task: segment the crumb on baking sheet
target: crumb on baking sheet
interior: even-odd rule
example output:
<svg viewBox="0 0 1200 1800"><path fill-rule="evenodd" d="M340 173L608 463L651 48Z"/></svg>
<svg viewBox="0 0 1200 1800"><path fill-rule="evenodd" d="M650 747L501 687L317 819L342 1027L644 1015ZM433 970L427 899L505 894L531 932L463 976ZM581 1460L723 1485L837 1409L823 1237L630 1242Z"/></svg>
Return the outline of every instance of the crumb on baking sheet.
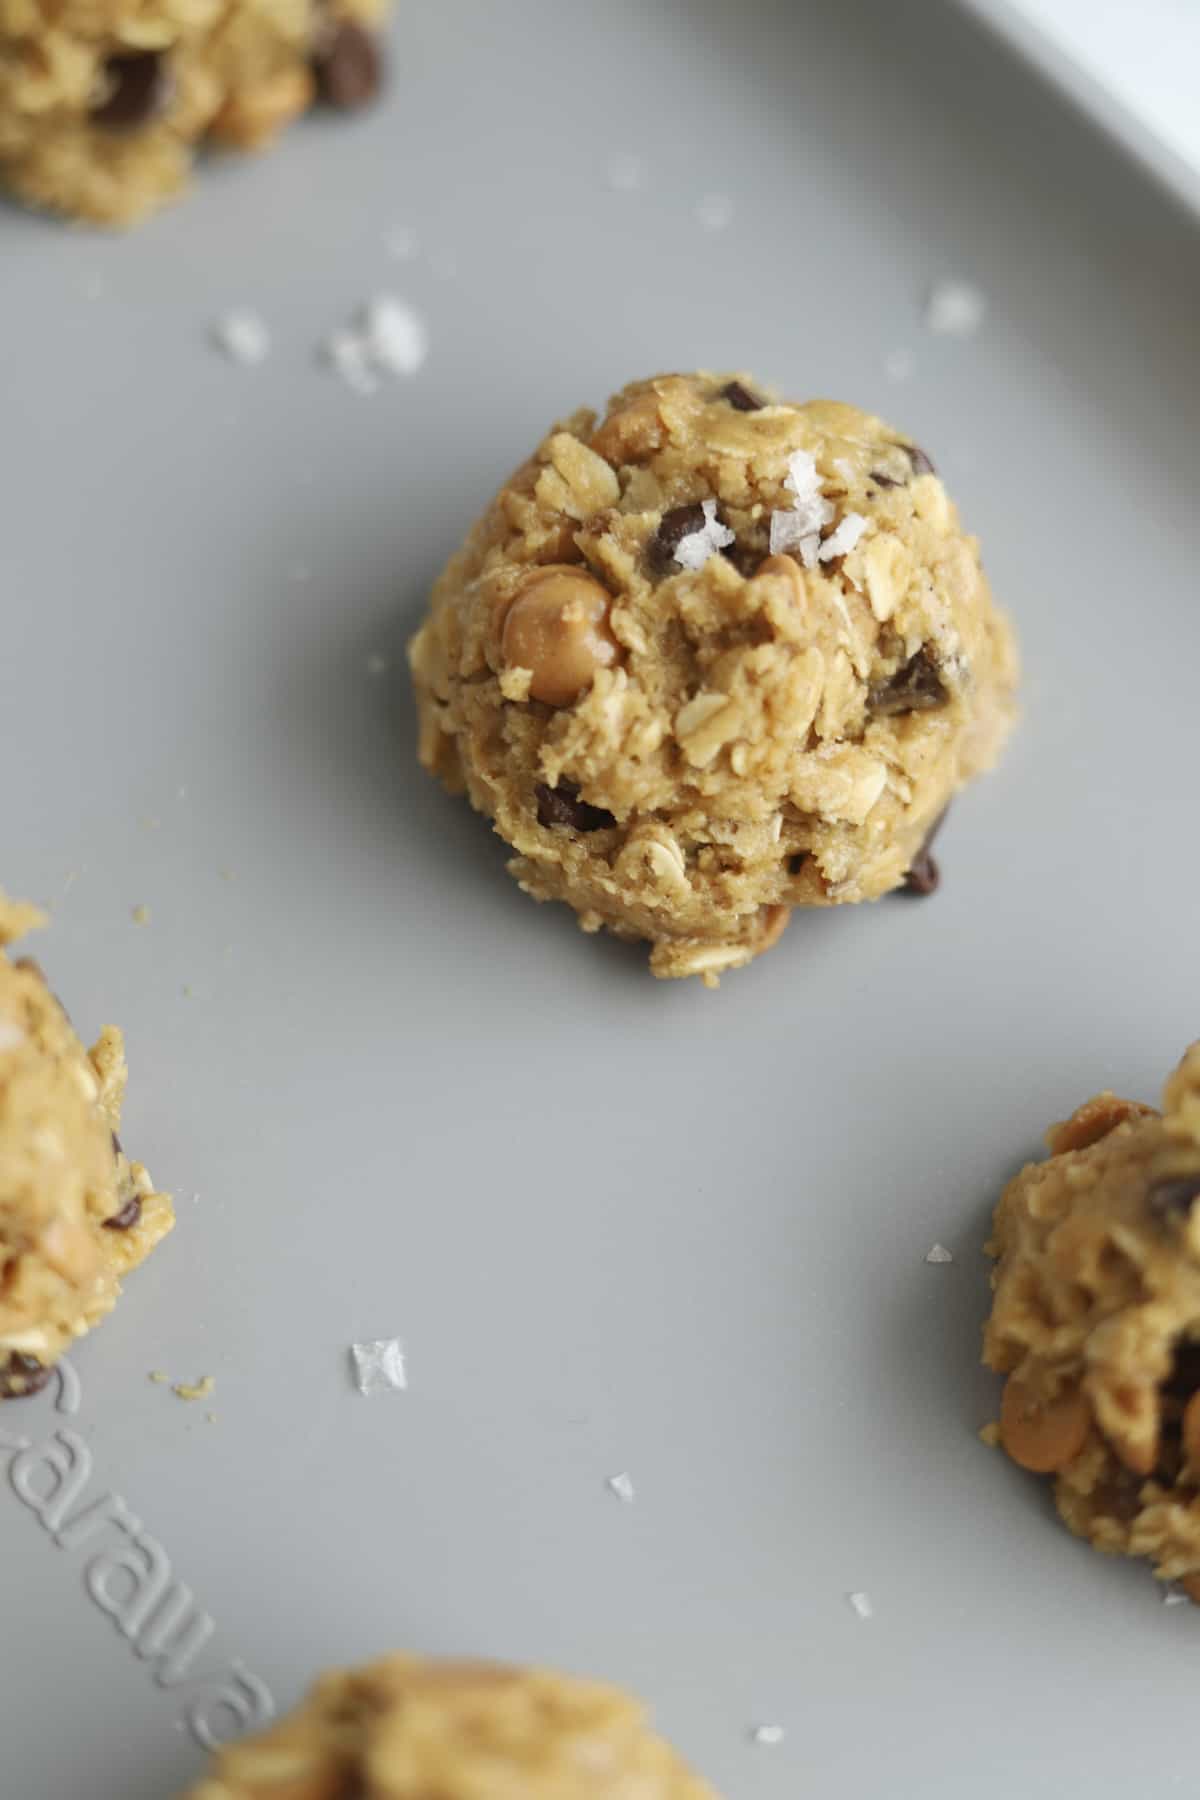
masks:
<svg viewBox="0 0 1200 1800"><path fill-rule="evenodd" d="M131 918L136 925L143 926L148 925L151 920L151 914L150 907L143 903L131 907Z"/></svg>
<svg viewBox="0 0 1200 1800"><path fill-rule="evenodd" d="M350 1350L356 1388L360 1394L368 1397L377 1392L406 1390L408 1386L405 1358L401 1341L396 1338L351 1343Z"/></svg>
<svg viewBox="0 0 1200 1800"><path fill-rule="evenodd" d="M926 1254L923 1260L928 1264L948 1264L954 1261L953 1253L939 1242L935 1242Z"/></svg>
<svg viewBox="0 0 1200 1800"><path fill-rule="evenodd" d="M193 1402L206 1398L215 1391L215 1378L210 1374L202 1376L196 1383L173 1383L171 1389L172 1393L181 1400Z"/></svg>

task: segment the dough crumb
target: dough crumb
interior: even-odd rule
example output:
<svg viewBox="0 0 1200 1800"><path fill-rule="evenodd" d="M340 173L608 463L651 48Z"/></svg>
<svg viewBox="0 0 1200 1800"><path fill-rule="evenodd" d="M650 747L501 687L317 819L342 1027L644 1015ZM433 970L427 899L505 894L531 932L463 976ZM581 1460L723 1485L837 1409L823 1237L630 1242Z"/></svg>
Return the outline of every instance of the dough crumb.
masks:
<svg viewBox="0 0 1200 1800"><path fill-rule="evenodd" d="M131 907L131 918L136 925L143 926L148 925L151 920L151 912L149 906L143 903Z"/></svg>
<svg viewBox="0 0 1200 1800"><path fill-rule="evenodd" d="M155 1369L148 1372L148 1379L152 1382L158 1384L166 1384L169 1379L168 1375L162 1370Z"/></svg>
<svg viewBox="0 0 1200 1800"><path fill-rule="evenodd" d="M172 1383L172 1393L183 1401L192 1402L207 1398L215 1389L215 1378L211 1375L204 1375L196 1383Z"/></svg>
<svg viewBox="0 0 1200 1800"><path fill-rule="evenodd" d="M928 329L936 334L967 338L976 334L984 321L987 308L986 299L979 289L965 280L951 279L934 285L928 297L925 318Z"/></svg>
<svg viewBox="0 0 1200 1800"><path fill-rule="evenodd" d="M356 1386L361 1395L368 1397L375 1393L388 1390L398 1391L407 1389L408 1383L403 1348L398 1338L353 1343L350 1347Z"/></svg>
<svg viewBox="0 0 1200 1800"><path fill-rule="evenodd" d="M272 348L269 330L260 315L250 309L236 308L223 315L212 328L213 342L231 359L245 366L256 366L265 360Z"/></svg>
<svg viewBox="0 0 1200 1800"><path fill-rule="evenodd" d="M633 1503L635 1496L634 1484L628 1472L623 1471L609 1478L607 1484L611 1491L624 1503Z"/></svg>
<svg viewBox="0 0 1200 1800"><path fill-rule="evenodd" d="M939 1242L935 1242L925 1256L924 1261L928 1264L948 1264L954 1261L953 1254Z"/></svg>
<svg viewBox="0 0 1200 1800"><path fill-rule="evenodd" d="M751 1734L753 1740L756 1744L766 1746L775 1746L782 1742L786 1735L783 1726L776 1724L763 1724L753 1728Z"/></svg>
<svg viewBox="0 0 1200 1800"><path fill-rule="evenodd" d="M848 1593L847 1599L851 1608L860 1619L867 1620L873 1616L873 1605L868 1594L861 1591Z"/></svg>

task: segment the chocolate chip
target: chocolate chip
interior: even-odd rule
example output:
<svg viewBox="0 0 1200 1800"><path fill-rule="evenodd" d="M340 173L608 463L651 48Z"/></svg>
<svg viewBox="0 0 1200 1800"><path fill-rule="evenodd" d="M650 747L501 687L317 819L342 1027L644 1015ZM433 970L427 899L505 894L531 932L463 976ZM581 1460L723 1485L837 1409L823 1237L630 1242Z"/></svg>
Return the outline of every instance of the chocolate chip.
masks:
<svg viewBox="0 0 1200 1800"><path fill-rule="evenodd" d="M377 40L355 20L345 19L333 26L318 43L312 59L319 99L340 110L353 110L368 104L376 95L382 83L383 59Z"/></svg>
<svg viewBox="0 0 1200 1800"><path fill-rule="evenodd" d="M719 391L718 398L723 398L738 412L750 412L761 410L765 403L739 382L735 380L729 382Z"/></svg>
<svg viewBox="0 0 1200 1800"><path fill-rule="evenodd" d="M878 470L871 470L870 478L879 488L893 488L902 485L898 479Z"/></svg>
<svg viewBox="0 0 1200 1800"><path fill-rule="evenodd" d="M1171 1369L1161 1388L1163 1395L1178 1400L1187 1400L1200 1386L1200 1343L1187 1341L1179 1344L1174 1355Z"/></svg>
<svg viewBox="0 0 1200 1800"><path fill-rule="evenodd" d="M44 1387L50 1378L51 1371L35 1358L19 1352L12 1352L6 1361L0 1362L0 1400L24 1397L35 1393Z"/></svg>
<svg viewBox="0 0 1200 1800"><path fill-rule="evenodd" d="M663 514L657 530L648 547L650 562L660 573L673 566L675 550L684 538L702 529L705 524L704 508L700 502L679 505Z"/></svg>
<svg viewBox="0 0 1200 1800"><path fill-rule="evenodd" d="M872 687L869 694L869 708L872 713L886 716L936 708L946 703L947 695L937 668L926 649L922 648L906 664L884 683Z"/></svg>
<svg viewBox="0 0 1200 1800"><path fill-rule="evenodd" d="M107 130L117 132L135 130L150 122L165 110L174 93L174 77L167 59L157 50L118 55L108 59L103 70L105 97L91 113L91 124Z"/></svg>
<svg viewBox="0 0 1200 1800"><path fill-rule="evenodd" d="M800 873L807 862L810 854L807 850L793 853L788 859L787 866L789 874L796 875Z"/></svg>
<svg viewBox="0 0 1200 1800"><path fill-rule="evenodd" d="M759 550L744 546L736 542L722 549L720 553L745 579L749 579L756 573L764 558L763 553Z"/></svg>
<svg viewBox="0 0 1200 1800"><path fill-rule="evenodd" d="M935 465L925 451L915 444L907 444L902 446L911 464L915 476L927 473L936 473Z"/></svg>
<svg viewBox="0 0 1200 1800"><path fill-rule="evenodd" d="M120 1157L123 1153L123 1148L118 1135L115 1130L111 1132L111 1139L114 1156Z"/></svg>
<svg viewBox="0 0 1200 1800"><path fill-rule="evenodd" d="M555 789L540 783L535 786L538 823L547 828L564 827L584 833L605 829L616 825L616 819L611 812L581 800L578 796L578 788L571 782L560 782Z"/></svg>
<svg viewBox="0 0 1200 1800"><path fill-rule="evenodd" d="M44 985L48 984L44 970L40 964L33 956L23 955L16 959L14 966L18 969L35 976Z"/></svg>
<svg viewBox="0 0 1200 1800"><path fill-rule="evenodd" d="M135 1192L116 1213L103 1221L104 1228L113 1231L127 1231L139 1223L142 1212L142 1200Z"/></svg>
<svg viewBox="0 0 1200 1800"><path fill-rule="evenodd" d="M1192 1206L1200 1197L1200 1174L1177 1178L1171 1178L1154 1183L1149 1189L1148 1200L1152 1213L1162 1221L1183 1220L1189 1216Z"/></svg>
<svg viewBox="0 0 1200 1800"><path fill-rule="evenodd" d="M918 897L927 897L935 893L940 885L940 867L931 852L934 841L945 819L948 807L933 822L905 878L903 891Z"/></svg>

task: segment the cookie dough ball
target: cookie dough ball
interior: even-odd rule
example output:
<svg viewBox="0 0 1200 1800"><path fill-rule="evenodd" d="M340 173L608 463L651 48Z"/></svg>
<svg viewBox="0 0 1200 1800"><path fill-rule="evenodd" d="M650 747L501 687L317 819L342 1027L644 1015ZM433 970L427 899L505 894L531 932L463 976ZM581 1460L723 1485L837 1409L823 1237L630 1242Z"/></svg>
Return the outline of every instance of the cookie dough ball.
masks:
<svg viewBox="0 0 1200 1800"><path fill-rule="evenodd" d="M420 761L470 798L516 852L509 869L534 898L566 900L584 928L649 941L655 975L706 977L748 961L777 938L792 908L868 901L906 883L930 886L923 849L955 791L994 760L1012 723L1016 662L1010 629L993 605L975 541L965 534L927 455L877 419L835 402L777 403L749 380L702 373L637 381L615 397L602 421L583 410L554 430L505 485L435 585L428 618L409 648L420 716Z"/></svg>
<svg viewBox="0 0 1200 1800"><path fill-rule="evenodd" d="M1166 1086L1162 1112L1103 1092L1048 1134L1051 1159L1025 1168L1002 1194L994 1223L994 1303L985 1333L985 1362L1007 1376L996 1437L1014 1461L1033 1472L1053 1476L1058 1510L1070 1529L1104 1551L1151 1558L1161 1578L1181 1578L1193 1599L1200 1600L1200 1121L1200 1050L1194 1044Z"/></svg>
<svg viewBox="0 0 1200 1800"><path fill-rule="evenodd" d="M613 1688L540 1670L520 1670L482 1663L428 1661L397 1653L355 1671L325 1674L296 1713L266 1733L218 1752L211 1775L192 1790L189 1800L386 1800L555 1800L717 1800L712 1789L689 1772L673 1750L650 1730L640 1705Z"/></svg>
<svg viewBox="0 0 1200 1800"><path fill-rule="evenodd" d="M318 97L346 109L370 100L379 84L382 57L374 33L386 0L103 0L59 0L51 7L32 0L0 0L0 180L29 203L100 224L127 225L143 217L185 186L199 143L246 150L262 148Z"/></svg>
<svg viewBox="0 0 1200 1800"><path fill-rule="evenodd" d="M144 1166L128 1160L116 1136L127 1074L121 1032L107 1026L90 1052L86 1052L38 966L29 957L12 961L1 947L43 920L36 910L0 898L0 1398L15 1398L41 1387L57 1357L110 1311L119 1295L121 1276L140 1263L174 1222L169 1196L155 1193Z"/></svg>

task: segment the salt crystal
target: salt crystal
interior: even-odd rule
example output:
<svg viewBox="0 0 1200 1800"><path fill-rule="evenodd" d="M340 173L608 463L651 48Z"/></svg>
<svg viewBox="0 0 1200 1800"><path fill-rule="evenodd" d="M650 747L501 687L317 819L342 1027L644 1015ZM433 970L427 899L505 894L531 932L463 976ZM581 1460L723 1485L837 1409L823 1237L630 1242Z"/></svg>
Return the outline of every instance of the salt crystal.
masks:
<svg viewBox="0 0 1200 1800"><path fill-rule="evenodd" d="M408 303L387 294L373 298L362 308L357 323L335 329L324 340L321 351L347 385L362 394L375 393L380 373L406 378L417 373L428 355L428 333L422 318Z"/></svg>
<svg viewBox="0 0 1200 1800"><path fill-rule="evenodd" d="M693 571L702 568L711 556L735 541L735 533L716 519L717 502L710 498L702 503L704 522L697 530L682 537L674 550L674 560L684 568Z"/></svg>
<svg viewBox="0 0 1200 1800"><path fill-rule="evenodd" d="M807 530L805 519L797 512L790 510L776 510L770 515L769 550L772 555L797 553L806 570L817 566L820 544L819 534Z"/></svg>
<svg viewBox="0 0 1200 1800"><path fill-rule="evenodd" d="M399 1339L352 1342L350 1349L354 1368L356 1385L360 1394L368 1397L376 1392L405 1390L408 1385L403 1349Z"/></svg>
<svg viewBox="0 0 1200 1800"><path fill-rule="evenodd" d="M234 360L246 366L254 366L264 361L270 351L271 341L268 329L261 316L249 309L233 309L225 314L213 327L213 338L218 347Z"/></svg>
<svg viewBox="0 0 1200 1800"><path fill-rule="evenodd" d="M366 308L364 322L370 357L375 366L397 376L411 376L421 367L428 353L428 333L420 316L408 304L388 296L382 296L371 301Z"/></svg>
<svg viewBox="0 0 1200 1800"><path fill-rule="evenodd" d="M731 224L734 214L734 207L731 197L725 193L713 192L704 195L695 207L695 217L703 230L710 233L720 232Z"/></svg>
<svg viewBox="0 0 1200 1800"><path fill-rule="evenodd" d="M893 382L902 382L911 378L914 368L914 358L908 350L900 348L889 352L884 359L884 367L887 378Z"/></svg>
<svg viewBox="0 0 1200 1800"><path fill-rule="evenodd" d="M939 1242L935 1242L924 1258L926 1264L947 1264L952 1263L954 1259L952 1253Z"/></svg>
<svg viewBox="0 0 1200 1800"><path fill-rule="evenodd" d="M629 192L636 191L644 185L645 177L645 164L639 156L626 152L618 152L609 157L607 168L607 178L609 186L616 191Z"/></svg>
<svg viewBox="0 0 1200 1800"><path fill-rule="evenodd" d="M866 528L867 522L864 516L851 512L845 514L835 529L822 544L819 553L821 560L828 561L838 556L845 555L855 547Z"/></svg>
<svg viewBox="0 0 1200 1800"><path fill-rule="evenodd" d="M631 1478L628 1472L621 1472L608 1479L607 1485L616 1496L624 1503L632 1503L635 1496L635 1489Z"/></svg>
<svg viewBox="0 0 1200 1800"><path fill-rule="evenodd" d="M986 312L986 299L980 290L967 281L952 279L937 283L931 290L927 301L925 318L928 328L936 334L966 337L974 335L982 325Z"/></svg>
<svg viewBox="0 0 1200 1800"><path fill-rule="evenodd" d="M847 1594L847 1599L851 1608L860 1619L867 1620L873 1616L873 1607L870 1598L865 1592L858 1591Z"/></svg>
<svg viewBox="0 0 1200 1800"><path fill-rule="evenodd" d="M752 1729L752 1736L754 1743L765 1746L775 1746L782 1742L785 1736L785 1729L779 1724L763 1724Z"/></svg>

